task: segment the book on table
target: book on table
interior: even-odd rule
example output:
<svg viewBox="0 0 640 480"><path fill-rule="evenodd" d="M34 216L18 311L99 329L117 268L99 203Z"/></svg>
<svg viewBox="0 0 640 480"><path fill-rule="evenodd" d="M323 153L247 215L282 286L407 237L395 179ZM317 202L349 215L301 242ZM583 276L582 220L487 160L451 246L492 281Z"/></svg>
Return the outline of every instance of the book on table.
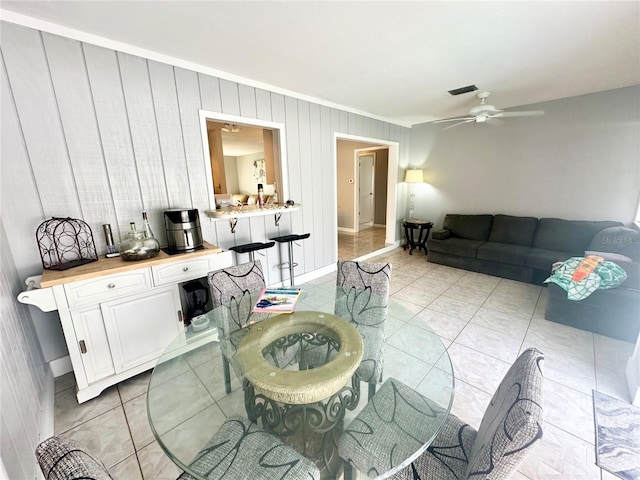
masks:
<svg viewBox="0 0 640 480"><path fill-rule="evenodd" d="M289 313L293 312L301 292L300 288L291 287L287 288L267 288L262 291L252 311L258 313Z"/></svg>

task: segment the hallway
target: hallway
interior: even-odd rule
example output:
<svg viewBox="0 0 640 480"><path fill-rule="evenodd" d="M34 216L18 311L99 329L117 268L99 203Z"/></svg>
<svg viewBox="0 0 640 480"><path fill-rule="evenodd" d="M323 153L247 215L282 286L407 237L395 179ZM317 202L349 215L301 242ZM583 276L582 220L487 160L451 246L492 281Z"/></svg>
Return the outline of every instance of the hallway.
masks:
<svg viewBox="0 0 640 480"><path fill-rule="evenodd" d="M385 242L385 227L373 227L362 230L357 233L350 233L338 232L338 258L344 260L350 260L358 258L366 254L370 253L388 246Z"/></svg>

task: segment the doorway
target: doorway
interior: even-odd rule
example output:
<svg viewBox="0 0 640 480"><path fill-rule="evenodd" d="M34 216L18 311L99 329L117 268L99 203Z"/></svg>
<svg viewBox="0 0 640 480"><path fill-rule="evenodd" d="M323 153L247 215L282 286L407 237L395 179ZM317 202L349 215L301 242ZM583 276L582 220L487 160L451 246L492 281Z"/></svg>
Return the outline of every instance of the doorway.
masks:
<svg viewBox="0 0 640 480"><path fill-rule="evenodd" d="M358 166L358 204L357 208L358 214L358 231L368 228L373 227L374 223L374 204L375 152L356 152L358 159L356 163Z"/></svg>
<svg viewBox="0 0 640 480"><path fill-rule="evenodd" d="M396 241L397 227L396 203L397 175L399 151L399 144L395 142L335 133L336 199L337 210L336 217L338 259L364 259L376 252L393 249L399 242ZM359 158L373 154L374 175L372 179L373 185L372 195L374 204L373 211L373 220L368 223L374 228L366 228L367 221L362 221L363 225L361 230L359 210L360 198L359 191L360 179ZM368 174L363 175L369 179Z"/></svg>

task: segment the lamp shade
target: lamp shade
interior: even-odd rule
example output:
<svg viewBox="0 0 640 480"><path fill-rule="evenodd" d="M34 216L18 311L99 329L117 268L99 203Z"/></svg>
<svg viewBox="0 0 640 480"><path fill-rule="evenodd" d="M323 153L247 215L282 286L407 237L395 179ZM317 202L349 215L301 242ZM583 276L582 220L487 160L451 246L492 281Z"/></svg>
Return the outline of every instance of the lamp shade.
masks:
<svg viewBox="0 0 640 480"><path fill-rule="evenodd" d="M423 170L411 169L410 170L406 170L405 175L404 181L408 183L421 183L424 181L423 178Z"/></svg>

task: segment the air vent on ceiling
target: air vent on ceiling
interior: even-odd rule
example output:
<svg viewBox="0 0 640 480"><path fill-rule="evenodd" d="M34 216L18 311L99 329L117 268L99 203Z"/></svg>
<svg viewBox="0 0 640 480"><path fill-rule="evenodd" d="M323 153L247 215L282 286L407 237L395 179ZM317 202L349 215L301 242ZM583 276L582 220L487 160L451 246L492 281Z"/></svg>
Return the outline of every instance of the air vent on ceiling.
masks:
<svg viewBox="0 0 640 480"><path fill-rule="evenodd" d="M474 85L471 85L467 86L447 91L449 93L454 96L474 91L478 90L478 88Z"/></svg>

